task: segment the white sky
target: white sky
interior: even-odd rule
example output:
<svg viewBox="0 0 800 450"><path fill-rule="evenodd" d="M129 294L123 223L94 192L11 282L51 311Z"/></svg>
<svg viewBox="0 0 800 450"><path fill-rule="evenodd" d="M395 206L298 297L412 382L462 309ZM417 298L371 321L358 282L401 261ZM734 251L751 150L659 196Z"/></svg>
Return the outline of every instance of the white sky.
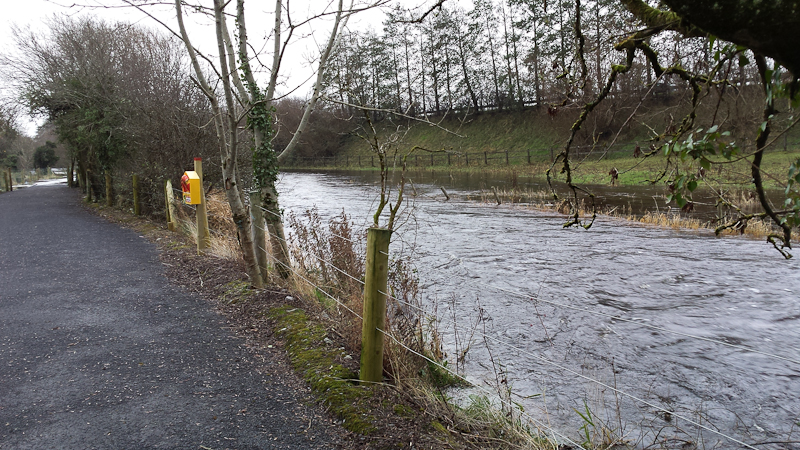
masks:
<svg viewBox="0 0 800 450"><path fill-rule="evenodd" d="M12 43L11 24L24 28L29 27L34 30L45 30L45 20L55 14L82 15L93 15L109 21L121 21L132 22L155 28L162 27L137 9L127 7L97 8L75 5L122 5L120 0L3 0L3 13L0 17L0 51L9 51ZM308 63L315 58L315 39L322 42L328 34L329 26L324 23L318 23L315 30L305 30L302 35L307 36L288 53L282 72L285 78L284 91L297 89L293 95L303 96L307 94L309 83L303 83L314 75L313 64ZM251 39L267 34L264 28L273 25L272 13L261 12L265 10L273 10L275 2L268 0L251 0L246 4L249 33ZM194 45L207 53L216 52L213 22L197 20L193 23L186 22ZM369 11L355 15L348 24L350 29L364 29L370 27L380 30L385 16L379 11ZM323 0L294 0L291 4L296 17L307 15L312 5L321 5L329 3ZM177 28L174 10L170 5L151 9L151 13L167 24ZM431 4L432 0L396 0L395 2L410 8ZM31 137L35 132L37 123L21 118L20 122Z"/></svg>

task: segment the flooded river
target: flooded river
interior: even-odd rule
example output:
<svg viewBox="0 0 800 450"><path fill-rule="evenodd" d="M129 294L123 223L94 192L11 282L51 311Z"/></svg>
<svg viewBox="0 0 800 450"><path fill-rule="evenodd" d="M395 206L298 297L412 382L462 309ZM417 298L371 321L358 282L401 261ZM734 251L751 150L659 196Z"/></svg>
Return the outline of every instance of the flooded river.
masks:
<svg viewBox="0 0 800 450"><path fill-rule="evenodd" d="M478 322L463 370L472 383L485 387L495 384L500 364L514 393L511 399L523 406L526 413L581 444L585 422L577 412L591 411L594 426L586 429L600 433L603 426L642 448L657 442L668 448L743 448L737 440L759 449L800 448L800 254L788 262L763 241L737 237L715 238L710 231L690 232L637 225L602 216L589 231L561 228L565 216L533 210L520 205L493 205L459 200L475 194L477 184L493 185L492 180L481 180L472 184L449 178L439 180L418 176L413 179L416 193L392 244L391 253L412 251L424 291L424 304L436 310L450 355L456 354L456 332L462 348ZM279 184L283 209L299 212L315 205L325 218L345 210L359 228L369 226L377 195L375 173L285 173ZM658 193L632 195L620 190L624 203L658 204ZM452 199L445 202L440 186L445 186Z"/></svg>

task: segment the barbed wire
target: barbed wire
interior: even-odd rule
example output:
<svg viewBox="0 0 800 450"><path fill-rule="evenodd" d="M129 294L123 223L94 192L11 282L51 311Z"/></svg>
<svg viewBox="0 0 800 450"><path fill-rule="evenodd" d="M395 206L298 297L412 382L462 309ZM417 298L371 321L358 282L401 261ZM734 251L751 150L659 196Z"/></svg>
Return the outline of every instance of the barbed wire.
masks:
<svg viewBox="0 0 800 450"><path fill-rule="evenodd" d="M590 382L654 409L679 419L750 449L757 450L757 448L735 438L666 408L610 385L606 383L573 370L504 340L481 332L477 332L478 336L488 340L491 340L508 348L529 356L558 369ZM484 391L480 386L476 386L464 377L448 368L444 365L410 347L385 330L375 328L380 332L408 351L439 367L454 376ZM279 261L274 256L270 255L274 261L290 270L310 285L362 320L364 319L335 297L313 282L285 264ZM538 426L545 428L571 443L577 445L575 442L521 410L520 414L525 416ZM425 310L410 303L401 300L387 293L378 290L379 293L393 300L414 308L428 315ZM500 398L499 400L511 407L516 406L511 402ZM488 393L493 396L497 393Z"/></svg>
<svg viewBox="0 0 800 450"><path fill-rule="evenodd" d="M661 412L671 415L693 425L751 449L756 448L744 442L668 409L589 376L583 374L529 351L510 342L476 330L475 335L486 340L490 340L507 348L534 358L546 364L602 387ZM400 299L388 293L378 290L379 293L394 301L412 308L426 315L430 313L421 307ZM401 346L452 373L450 370L427 357L418 353L383 331L379 329L378 330L389 336ZM438 321L458 325L454 320L436 317ZM303 278L307 282L327 295L329 295L307 279ZM340 269L330 262L330 266L346 274L347 273ZM503 289L495 286L487 285L488 287L503 291ZM381 254L388 255L388 253L381 251ZM743 350L750 350L744 346ZM529 296L523 296L527 298L534 298ZM639 322L633 321L633 323L640 324ZM462 377L456 374L460 379Z"/></svg>
<svg viewBox="0 0 800 450"><path fill-rule="evenodd" d="M505 288L488 284L478 285L464 279L464 282L480 289L486 288L499 291L519 297L541 302L553 306L602 316L617 321L634 324L645 328L692 339L703 341L739 350L757 354L800 365L800 360L730 343L717 339L691 334L641 322L641 321L586 308L566 304L541 298L536 295L531 295ZM329 261L323 259L317 255L311 255L329 265L337 271L363 284L364 283L337 267ZM405 305L426 313L423 309L402 300L393 297L386 293L382 293ZM258 227L273 239L281 240L288 245L289 241L271 233L263 228ZM360 244L351 239L332 233L328 233L353 244ZM274 215L279 216L275 213L257 205L254 205L260 209ZM390 256L387 252L379 251L386 256ZM190 205L183 205L195 209Z"/></svg>
<svg viewBox="0 0 800 450"><path fill-rule="evenodd" d="M376 331L380 332L401 347L415 355L433 364L455 377L480 390L491 397L497 394L486 389L471 382L463 376L453 371L443 364L425 355L410 347L397 338L391 333L383 329L376 327ZM275 262L286 268L301 279L330 299L363 321L362 316L354 311L340 300L315 283L308 279L292 268L280 261L271 254L267 253L270 258ZM527 418L539 427L546 429L570 444L580 447L578 443L546 424L521 410L519 410L519 415ZM510 401L498 397L501 402L511 408L516 406ZM267 250L259 246L261 250L265 251Z"/></svg>
<svg viewBox="0 0 800 450"><path fill-rule="evenodd" d="M478 336L538 360L543 363L559 369L659 411L670 414L702 429L722 437L750 449L756 448L742 441L665 408L596 379L580 373L527 350L507 341L478 331ZM671 330L662 327L646 324L636 320L539 298L509 289L487 284L480 286L465 280L465 282L481 289L487 288L520 297L542 302L554 306L594 314L664 332L709 342L790 362L800 364L797 360L714 339ZM263 251L276 263L282 266L361 320L361 316L337 298L277 258L259 244L258 248ZM384 330L376 329L410 352L441 368L457 378L470 382L459 374L451 371L445 366L411 348ZM313 253L308 254L335 270L363 285L364 283L331 262ZM425 315L430 314L424 308L402 300L386 292L377 291L394 301L415 309ZM534 423L547 429L573 444L570 439L550 427L546 426L530 415L521 412ZM288 244L286 240L269 232L269 230L255 225L272 239L282 240ZM356 241L332 233L330 234L352 243ZM456 325L455 321L442 318L435 319ZM259 208L276 216L278 214L256 205ZM387 252L380 251L382 255L390 256Z"/></svg>

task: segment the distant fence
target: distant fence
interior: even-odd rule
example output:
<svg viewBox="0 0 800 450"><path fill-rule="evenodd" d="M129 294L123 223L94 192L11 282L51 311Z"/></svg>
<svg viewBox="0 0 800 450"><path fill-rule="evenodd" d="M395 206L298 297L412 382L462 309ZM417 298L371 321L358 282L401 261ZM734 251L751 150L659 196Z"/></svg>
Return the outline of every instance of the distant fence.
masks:
<svg viewBox="0 0 800 450"><path fill-rule="evenodd" d="M540 164L544 161L554 161L555 157L564 149L559 146L545 147L507 151L497 150L478 152L440 151L418 151L408 156L406 160L408 167L442 167L453 166L457 167L502 166L516 166ZM364 168L379 167L379 158L375 155L335 155L331 156L299 157L289 164L287 168L318 167ZM634 156L636 144L615 145L611 150L601 145L593 145L572 146L571 153L572 158L583 158L589 156L598 158L605 154L617 156L629 155ZM800 142L788 142L784 137L774 144L778 147L772 150L786 151L800 148ZM396 167L401 164L402 155L395 155L389 164ZM650 151L642 146L641 152Z"/></svg>
<svg viewBox="0 0 800 450"><path fill-rule="evenodd" d="M561 149L554 147L526 150L504 151L465 152L451 151L421 151L413 153L406 158L406 162L409 167L430 167L453 166L462 167L483 166L530 165L546 160L552 161ZM379 158L375 155L335 155L326 157L308 157L296 159L289 167L379 167ZM399 166L402 162L402 155L395 155L390 165ZM587 153L590 148L586 147L582 152Z"/></svg>

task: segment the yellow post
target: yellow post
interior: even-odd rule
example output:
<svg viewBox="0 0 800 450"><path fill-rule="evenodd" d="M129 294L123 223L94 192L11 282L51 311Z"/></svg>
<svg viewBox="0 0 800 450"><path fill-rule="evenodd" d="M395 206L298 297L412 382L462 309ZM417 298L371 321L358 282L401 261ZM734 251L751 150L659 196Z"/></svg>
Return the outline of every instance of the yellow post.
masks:
<svg viewBox="0 0 800 450"><path fill-rule="evenodd" d="M261 193L253 190L250 194L250 206L251 222L256 258L262 276L265 280L267 276L267 266L266 235L265 231L266 227L265 216L262 207L263 202Z"/></svg>
<svg viewBox="0 0 800 450"><path fill-rule="evenodd" d="M194 158L194 168L200 180L201 203L197 205L197 244L198 254L202 254L210 245L210 239L207 214L206 201L203 185L202 158Z"/></svg>
<svg viewBox="0 0 800 450"><path fill-rule="evenodd" d="M133 174L132 177L133 200L134 206L134 214L137 216L141 215L141 208L139 198L139 180L137 174Z"/></svg>
<svg viewBox="0 0 800 450"><path fill-rule="evenodd" d="M365 266L365 280L362 331L362 345L360 367L360 380L367 382L382 382L384 336L382 332L385 326L386 302L386 296L388 281L388 270L389 266L388 251L392 230L377 228L369 228L367 238L367 250Z"/></svg>

